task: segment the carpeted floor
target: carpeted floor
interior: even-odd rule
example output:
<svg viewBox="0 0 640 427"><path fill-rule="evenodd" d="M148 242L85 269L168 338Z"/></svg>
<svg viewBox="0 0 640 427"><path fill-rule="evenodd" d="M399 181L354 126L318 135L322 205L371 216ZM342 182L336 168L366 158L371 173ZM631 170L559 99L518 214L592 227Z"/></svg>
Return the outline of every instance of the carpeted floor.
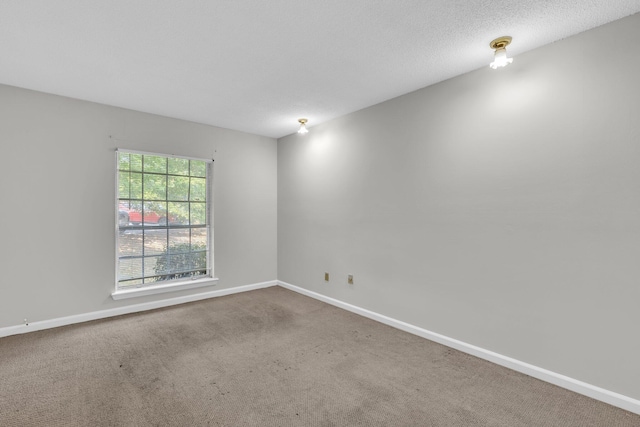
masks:
<svg viewBox="0 0 640 427"><path fill-rule="evenodd" d="M157 310L0 339L0 426L450 426L640 426L640 416L616 408L392 328L279 287L274 287Z"/></svg>

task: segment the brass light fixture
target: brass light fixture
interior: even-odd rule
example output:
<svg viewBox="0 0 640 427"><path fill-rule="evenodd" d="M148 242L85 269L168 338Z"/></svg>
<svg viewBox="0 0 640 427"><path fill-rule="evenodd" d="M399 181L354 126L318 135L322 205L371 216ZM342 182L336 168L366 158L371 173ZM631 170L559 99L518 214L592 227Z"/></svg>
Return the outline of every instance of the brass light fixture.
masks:
<svg viewBox="0 0 640 427"><path fill-rule="evenodd" d="M300 129L296 132L303 135L307 133L308 133L308 131L306 127L306 124L308 120L305 118L301 118L297 120L300 124Z"/></svg>
<svg viewBox="0 0 640 427"><path fill-rule="evenodd" d="M513 63L513 58L508 58L507 56L506 47L512 42L512 37L508 36L503 36L496 39L490 42L490 48L495 49L494 60L490 65L491 69L496 69L507 65Z"/></svg>

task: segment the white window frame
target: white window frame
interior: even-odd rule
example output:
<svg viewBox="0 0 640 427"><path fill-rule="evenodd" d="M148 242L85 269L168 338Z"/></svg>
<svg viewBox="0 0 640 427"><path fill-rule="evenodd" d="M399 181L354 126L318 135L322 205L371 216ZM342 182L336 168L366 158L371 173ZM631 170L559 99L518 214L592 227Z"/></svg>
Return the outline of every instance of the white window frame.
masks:
<svg viewBox="0 0 640 427"><path fill-rule="evenodd" d="M213 228L213 159L207 159L132 150L124 149L116 149L115 154L115 277L115 290L111 295L114 300L150 295L215 285L219 280L213 276L214 261ZM207 271L205 275L191 278L182 278L158 282L151 284L143 284L133 287L119 288L119 268L120 261L119 250L120 246L119 215L120 200L119 195L119 153L134 154L201 161L205 162L206 166L206 219L207 239Z"/></svg>

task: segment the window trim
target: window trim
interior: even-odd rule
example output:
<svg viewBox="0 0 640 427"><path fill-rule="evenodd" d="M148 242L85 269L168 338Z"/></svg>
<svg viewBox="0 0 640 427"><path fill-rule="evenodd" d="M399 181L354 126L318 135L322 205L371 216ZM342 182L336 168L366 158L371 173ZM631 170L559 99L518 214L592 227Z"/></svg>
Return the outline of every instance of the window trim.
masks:
<svg viewBox="0 0 640 427"><path fill-rule="evenodd" d="M150 152L116 148L115 153L115 204L114 208L115 212L114 230L115 240L115 288L111 295L114 300L164 293L215 285L219 279L214 276L214 258L213 223L213 159L202 158ZM135 154L201 161L206 163L207 170L206 177L207 197L206 201L207 219L206 227L208 231L207 242L207 275L168 281L166 283L146 285L142 284L134 287L119 289L118 275L119 261L119 225L118 221L119 203L119 166L118 159L119 153Z"/></svg>
<svg viewBox="0 0 640 427"><path fill-rule="evenodd" d="M111 293L112 299L116 300L132 298L177 291L216 285L219 279L214 277L208 277L206 278L194 279L187 281L176 281L161 285L135 287L127 289L118 290L117 286L115 291Z"/></svg>

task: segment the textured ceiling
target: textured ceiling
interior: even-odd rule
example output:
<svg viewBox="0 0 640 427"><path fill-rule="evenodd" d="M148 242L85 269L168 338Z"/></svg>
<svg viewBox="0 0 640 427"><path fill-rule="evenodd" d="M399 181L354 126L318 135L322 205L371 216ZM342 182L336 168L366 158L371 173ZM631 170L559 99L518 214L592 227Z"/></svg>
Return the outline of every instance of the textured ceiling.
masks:
<svg viewBox="0 0 640 427"><path fill-rule="evenodd" d="M518 54L640 11L640 0L199 0L1 0L0 5L0 83L279 138L295 131L297 118L308 117L310 126L487 65L493 55L487 44L496 36L511 35L514 40L508 50L512 57Z"/></svg>

